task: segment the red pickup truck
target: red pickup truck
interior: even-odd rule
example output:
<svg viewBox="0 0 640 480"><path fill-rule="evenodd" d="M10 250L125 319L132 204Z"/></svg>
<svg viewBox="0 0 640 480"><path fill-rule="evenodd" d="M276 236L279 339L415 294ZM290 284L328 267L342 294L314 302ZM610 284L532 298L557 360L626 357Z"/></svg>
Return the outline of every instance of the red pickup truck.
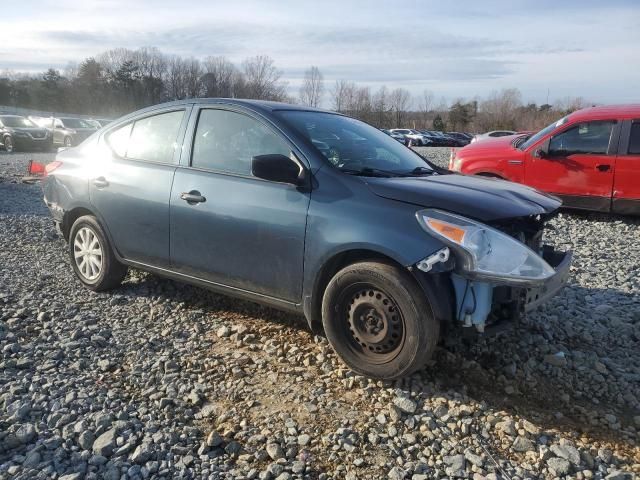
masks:
<svg viewBox="0 0 640 480"><path fill-rule="evenodd" d="M586 108L570 114L531 136L516 135L480 141L452 152L449 168L459 172L500 178L525 184L556 195L563 199L565 207L628 214L640 214L640 105L619 105Z"/></svg>

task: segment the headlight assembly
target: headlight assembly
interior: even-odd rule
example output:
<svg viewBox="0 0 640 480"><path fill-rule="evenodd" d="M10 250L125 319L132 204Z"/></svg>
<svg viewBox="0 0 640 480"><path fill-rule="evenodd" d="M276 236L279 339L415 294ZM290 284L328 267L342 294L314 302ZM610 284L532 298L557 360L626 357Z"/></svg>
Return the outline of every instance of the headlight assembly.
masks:
<svg viewBox="0 0 640 480"><path fill-rule="evenodd" d="M426 209L416 213L418 221L425 230L439 238L452 247L457 254L456 259L457 269L470 276L511 283L532 283L541 282L555 274L555 270L541 257L525 245L510 236L491 227L464 217L433 209Z"/></svg>

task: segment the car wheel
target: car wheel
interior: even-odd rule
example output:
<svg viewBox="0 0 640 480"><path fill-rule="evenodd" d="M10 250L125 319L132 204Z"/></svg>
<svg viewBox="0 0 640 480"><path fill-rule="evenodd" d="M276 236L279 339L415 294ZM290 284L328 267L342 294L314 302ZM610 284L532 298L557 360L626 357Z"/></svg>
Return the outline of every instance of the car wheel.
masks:
<svg viewBox="0 0 640 480"><path fill-rule="evenodd" d="M72 146L72 141L71 137L68 137L68 136L64 138L64 147L68 148Z"/></svg>
<svg viewBox="0 0 640 480"><path fill-rule="evenodd" d="M3 142L5 151L8 153L12 153L14 150L14 146L13 142L12 137L8 136L4 138Z"/></svg>
<svg viewBox="0 0 640 480"><path fill-rule="evenodd" d="M375 262L360 262L346 267L337 273L329 283L325 291L322 304L322 314L324 331L331 345L347 366L357 373L373 378L391 380L406 376L421 368L432 355L439 337L440 326L423 291L408 273L391 264Z"/></svg>
<svg viewBox="0 0 640 480"><path fill-rule="evenodd" d="M69 253L73 270L81 282L88 288L95 291L101 291L111 289L120 285L127 273L127 267L117 261L112 248L104 232L95 217L88 215L77 219L72 226L69 237Z"/></svg>

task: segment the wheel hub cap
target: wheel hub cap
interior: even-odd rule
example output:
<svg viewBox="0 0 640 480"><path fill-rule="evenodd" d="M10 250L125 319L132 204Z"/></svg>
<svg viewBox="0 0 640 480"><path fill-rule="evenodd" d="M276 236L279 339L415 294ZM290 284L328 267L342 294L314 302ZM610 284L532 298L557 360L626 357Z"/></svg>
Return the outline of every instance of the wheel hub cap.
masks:
<svg viewBox="0 0 640 480"><path fill-rule="evenodd" d="M86 227L82 227L76 234L74 241L74 256L77 267L82 276L88 280L94 280L100 275L102 267L102 250L98 238L92 230Z"/></svg>
<svg viewBox="0 0 640 480"><path fill-rule="evenodd" d="M373 353L388 353L397 347L401 340L402 334L402 324L399 313L393 301L384 293L375 289L367 289L357 292L352 296L348 306L348 320L351 333L355 341L366 351Z"/></svg>

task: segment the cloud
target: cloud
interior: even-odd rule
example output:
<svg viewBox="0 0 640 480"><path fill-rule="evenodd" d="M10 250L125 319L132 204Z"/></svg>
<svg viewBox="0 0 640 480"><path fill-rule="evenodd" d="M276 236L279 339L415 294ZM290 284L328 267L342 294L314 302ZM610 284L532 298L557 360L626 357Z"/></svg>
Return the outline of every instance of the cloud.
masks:
<svg viewBox="0 0 640 480"><path fill-rule="evenodd" d="M5 32L0 68L40 71L51 66L59 68L116 47L136 48L153 45L165 53L202 58L209 55L223 55L237 64L250 55L265 54L272 57L293 88L299 83L305 69L312 65L319 66L327 81L343 78L374 86L405 87L417 93L428 87L438 95L471 96L506 86L519 87L537 97L548 88L564 92L573 89L575 95L589 96L606 90L611 97L629 98L640 76L637 68L622 69L614 81L611 75L617 65L637 65L639 53L624 48L640 41L637 5L629 0L613 0L605 4L592 0L542 1L532 6L503 0L430 4L427 9L421 2L409 0L400 7L381 0L363 2L284 0L275 3L252 0L233 2L183 0L178 4L168 0L128 2L124 0L97 0L89 5L78 0L33 0L21 10L14 10L0 20L0 30Z"/></svg>

